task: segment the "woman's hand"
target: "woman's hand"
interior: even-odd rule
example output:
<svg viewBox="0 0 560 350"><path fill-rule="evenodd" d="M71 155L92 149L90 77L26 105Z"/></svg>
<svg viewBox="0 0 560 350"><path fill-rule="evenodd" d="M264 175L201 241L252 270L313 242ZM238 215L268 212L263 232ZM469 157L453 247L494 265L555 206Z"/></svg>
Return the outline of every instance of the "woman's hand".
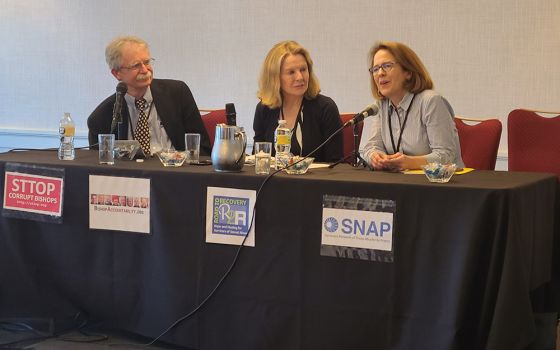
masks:
<svg viewBox="0 0 560 350"><path fill-rule="evenodd" d="M392 158L386 161L387 165L391 168L398 171L408 170L421 169L423 165L427 164L426 156L410 156L399 152L395 154Z"/></svg>
<svg viewBox="0 0 560 350"><path fill-rule="evenodd" d="M402 153L398 152L392 155L388 155L381 153L376 152L372 154L371 161L374 169L378 170L401 171L411 169L420 169L423 165L427 164L425 156L409 156Z"/></svg>
<svg viewBox="0 0 560 350"><path fill-rule="evenodd" d="M394 169L394 165L392 163L391 165L391 160L403 154L399 153L391 155L387 155L383 153L378 152L374 152L371 157L371 163L375 170L385 170L394 171L399 169Z"/></svg>

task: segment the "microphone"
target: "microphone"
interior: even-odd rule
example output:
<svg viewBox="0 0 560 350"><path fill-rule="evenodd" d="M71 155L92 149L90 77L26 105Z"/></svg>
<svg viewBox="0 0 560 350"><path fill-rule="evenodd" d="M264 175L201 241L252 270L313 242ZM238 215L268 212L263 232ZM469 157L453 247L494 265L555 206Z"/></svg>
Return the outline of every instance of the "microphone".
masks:
<svg viewBox="0 0 560 350"><path fill-rule="evenodd" d="M367 107L362 111L358 113L350 120L345 123L344 122L344 127L357 124L361 122L366 118L373 115L377 114L379 111L379 106L377 102L375 102Z"/></svg>
<svg viewBox="0 0 560 350"><path fill-rule="evenodd" d="M227 125L232 126L236 126L236 112L235 108L234 103L228 103L225 105L226 117L227 121Z"/></svg>
<svg viewBox="0 0 560 350"><path fill-rule="evenodd" d="M111 133L114 133L116 129L117 123L122 123L122 115L121 111L123 102L123 98L127 91L127 85L123 82L118 82L116 89L116 97L114 106L113 110L111 128Z"/></svg>

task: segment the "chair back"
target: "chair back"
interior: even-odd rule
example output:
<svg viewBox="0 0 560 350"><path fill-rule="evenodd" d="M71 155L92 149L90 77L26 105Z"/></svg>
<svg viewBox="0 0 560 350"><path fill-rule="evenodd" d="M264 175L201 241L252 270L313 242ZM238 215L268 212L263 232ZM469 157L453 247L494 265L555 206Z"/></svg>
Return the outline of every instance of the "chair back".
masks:
<svg viewBox="0 0 560 350"><path fill-rule="evenodd" d="M201 113L201 117L205 127L210 139L210 143L211 149L214 145L215 133L216 125L221 123L226 124L226 118L225 109L198 109Z"/></svg>
<svg viewBox="0 0 560 350"><path fill-rule="evenodd" d="M354 147L353 132L353 127L346 127L343 131L343 154L345 157L350 155L353 151ZM344 113L340 115L342 124L352 119L355 115L355 113ZM358 138L357 142L359 147L361 139L363 128L363 122L358 124Z"/></svg>
<svg viewBox="0 0 560 350"><path fill-rule="evenodd" d="M534 111L522 109L516 109L509 113L507 122L508 132L508 171L515 171L546 172L551 172L560 176L560 115L553 117L544 117L539 115Z"/></svg>
<svg viewBox="0 0 560 350"><path fill-rule="evenodd" d="M461 150L461 156L466 167L482 170L494 170L495 168L502 129L502 123L497 119L486 119L486 120L455 117L455 123L458 133ZM469 124L464 121L476 122L476 124Z"/></svg>

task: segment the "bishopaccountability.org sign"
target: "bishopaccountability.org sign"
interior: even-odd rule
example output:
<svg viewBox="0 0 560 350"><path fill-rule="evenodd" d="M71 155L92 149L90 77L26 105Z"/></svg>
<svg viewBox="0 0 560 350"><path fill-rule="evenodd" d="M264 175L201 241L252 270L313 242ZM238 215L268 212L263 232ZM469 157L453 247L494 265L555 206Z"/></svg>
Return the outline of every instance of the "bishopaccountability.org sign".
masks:
<svg viewBox="0 0 560 350"><path fill-rule="evenodd" d="M252 217L256 194L255 190L245 190L226 188L208 187L207 192L207 197L206 242L239 245L245 240L244 246L254 246L254 223L251 225ZM245 238L249 232L249 237ZM252 230L249 231L250 225Z"/></svg>
<svg viewBox="0 0 560 350"><path fill-rule="evenodd" d="M329 195L325 195L323 199L321 255L368 260L392 262L393 257L394 215L396 206L394 200L387 200Z"/></svg>
<svg viewBox="0 0 560 350"><path fill-rule="evenodd" d="M62 223L63 194L64 182L64 169L43 167L31 165L14 163L7 163L5 167L4 182L3 216L47 222Z"/></svg>
<svg viewBox="0 0 560 350"><path fill-rule="evenodd" d="M135 178L97 175L89 175L89 229L111 230L115 230L128 232L150 234L151 188L151 180L148 178Z"/></svg>

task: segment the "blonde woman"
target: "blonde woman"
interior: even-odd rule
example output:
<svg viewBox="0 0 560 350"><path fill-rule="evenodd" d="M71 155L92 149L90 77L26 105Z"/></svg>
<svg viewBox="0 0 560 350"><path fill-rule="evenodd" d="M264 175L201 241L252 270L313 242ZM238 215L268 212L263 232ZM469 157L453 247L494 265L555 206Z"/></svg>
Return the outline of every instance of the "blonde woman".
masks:
<svg viewBox="0 0 560 350"><path fill-rule="evenodd" d="M253 125L255 142L262 141L274 142L274 132L280 119L285 119L288 127L292 130L291 153L298 155L307 155L323 142L341 126L339 111L334 101L330 98L320 94L320 86L313 70L313 63L307 50L294 41L284 41L275 45L268 53L263 64L260 76L258 96L260 100L256 108ZM342 132L313 154L317 162L334 162L343 157L343 145Z"/></svg>

